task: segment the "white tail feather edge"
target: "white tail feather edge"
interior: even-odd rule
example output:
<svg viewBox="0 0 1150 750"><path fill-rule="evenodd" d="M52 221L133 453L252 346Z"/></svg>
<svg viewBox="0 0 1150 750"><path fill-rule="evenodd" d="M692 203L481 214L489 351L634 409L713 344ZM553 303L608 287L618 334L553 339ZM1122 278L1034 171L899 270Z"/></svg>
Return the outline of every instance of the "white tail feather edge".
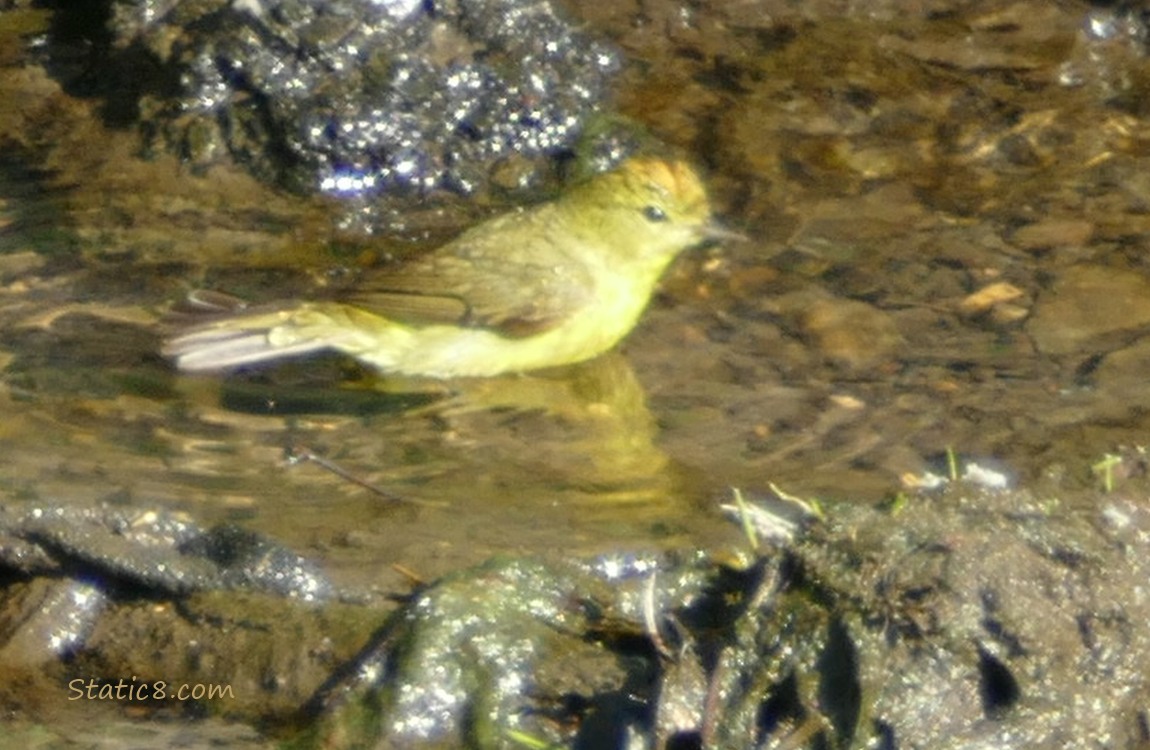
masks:
<svg viewBox="0 0 1150 750"><path fill-rule="evenodd" d="M210 330L192 332L172 339L164 348L164 354L174 358L178 368L190 372L201 372L227 369L264 362L285 357L310 353L328 348L328 343L322 340L304 340L285 346L275 346L269 340L267 330L247 331Z"/></svg>

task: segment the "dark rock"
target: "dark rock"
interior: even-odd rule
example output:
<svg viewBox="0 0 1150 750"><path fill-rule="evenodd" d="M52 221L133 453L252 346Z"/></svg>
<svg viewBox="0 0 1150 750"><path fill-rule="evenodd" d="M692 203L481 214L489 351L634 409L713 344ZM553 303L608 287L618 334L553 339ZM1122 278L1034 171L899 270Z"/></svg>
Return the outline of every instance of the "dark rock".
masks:
<svg viewBox="0 0 1150 750"><path fill-rule="evenodd" d="M494 0L443 3L282 0L227 2L220 0L118 0L110 21L111 57L144 60L131 72L149 71L150 80L137 81L139 122L156 147L172 150L203 167L227 153L258 174L304 190L343 196L371 196L404 188L418 192L441 189L467 193L486 188L491 175L506 159L537 158L571 149L587 119L599 105L609 75L619 66L614 50L564 21L549 3Z"/></svg>
<svg viewBox="0 0 1150 750"><path fill-rule="evenodd" d="M9 509L0 514L0 566L27 575L63 575L97 581L106 589L132 588L153 595L180 596L195 591L243 588L312 600L330 598L333 589L314 564L258 535L226 524L206 531L178 514L165 511L121 511L108 508L80 508L64 506L38 506L18 513Z"/></svg>

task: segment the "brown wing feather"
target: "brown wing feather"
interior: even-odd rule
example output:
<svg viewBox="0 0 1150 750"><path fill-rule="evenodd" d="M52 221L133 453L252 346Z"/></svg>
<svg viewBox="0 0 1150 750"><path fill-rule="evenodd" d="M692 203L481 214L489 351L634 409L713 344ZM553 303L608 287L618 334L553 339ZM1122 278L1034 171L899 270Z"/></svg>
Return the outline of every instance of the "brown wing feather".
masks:
<svg viewBox="0 0 1150 750"><path fill-rule="evenodd" d="M448 324L490 328L510 337L525 337L554 327L591 301L593 291L590 273L583 265L571 262L548 236L551 226L528 227L526 235L533 239L531 250L504 247L501 238L507 236L500 230L466 234L429 255L393 268L385 267L368 271L340 299L388 318L413 325ZM519 213L513 218L529 221L535 217Z"/></svg>

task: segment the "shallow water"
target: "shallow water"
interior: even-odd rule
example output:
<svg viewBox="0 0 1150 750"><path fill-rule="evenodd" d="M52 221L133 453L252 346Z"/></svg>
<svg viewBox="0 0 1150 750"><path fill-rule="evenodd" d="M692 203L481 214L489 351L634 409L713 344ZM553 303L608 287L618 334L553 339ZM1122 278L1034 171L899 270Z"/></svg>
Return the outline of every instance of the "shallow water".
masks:
<svg viewBox="0 0 1150 750"><path fill-rule="evenodd" d="M307 293L348 262L346 247L331 244L332 207L271 191L235 169L192 175L171 159L142 160L134 133L104 127L92 101L67 96L43 69L9 59L3 84L24 107L4 117L10 156L0 173L5 230L0 239L3 485L18 500L175 507L207 520L234 518L328 559L334 570L387 587L391 562L431 575L497 552L570 551L707 543L724 534L714 506L731 485L756 490L775 480L800 493L874 499L899 490L899 477L946 449L1003 459L1023 478L1090 483L1092 462L1140 439L1146 395L1137 374L1141 329L1148 321L1144 274L1146 128L1136 107L1143 48L1118 17L1080 7L1028 9L1024 2L1002 11L969 9L954 16L823 20L740 18L733 8L676 20L667 36L619 29L612 32L633 58L621 104L704 165L724 219L751 239L694 253L675 266L638 330L612 356L567 372L443 386L375 381L334 357L226 379L180 375L158 356L157 319L190 288L210 286L262 300ZM291 451L311 451L362 482L418 503L399 504L312 461L290 461ZM408 388L450 391L453 397L387 395ZM681 84L687 95L668 102L658 92Z"/></svg>

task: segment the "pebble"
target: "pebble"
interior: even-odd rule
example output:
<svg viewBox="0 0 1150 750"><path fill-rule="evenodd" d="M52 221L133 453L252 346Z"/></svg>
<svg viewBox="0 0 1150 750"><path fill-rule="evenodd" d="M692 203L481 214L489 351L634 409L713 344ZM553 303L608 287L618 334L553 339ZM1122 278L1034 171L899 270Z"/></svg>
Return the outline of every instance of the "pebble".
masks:
<svg viewBox="0 0 1150 750"><path fill-rule="evenodd" d="M1080 265L1067 268L1049 290L1039 295L1033 315L1026 328L1040 351L1049 355L1064 355L1078 352L1093 353L1106 350L1113 342L1107 339L1107 335L1133 330L1150 324L1150 280L1136 272L1094 265Z"/></svg>
<svg viewBox="0 0 1150 750"><path fill-rule="evenodd" d="M1052 248L1087 244L1093 235L1095 228L1093 222L1077 219L1047 219L1021 227L1010 238L1013 244L1025 250L1038 251Z"/></svg>
<svg viewBox="0 0 1150 750"><path fill-rule="evenodd" d="M803 315L800 324L803 333L825 358L853 370L866 369L891 358L902 339L892 319L885 312L858 300L824 299L813 302Z"/></svg>

